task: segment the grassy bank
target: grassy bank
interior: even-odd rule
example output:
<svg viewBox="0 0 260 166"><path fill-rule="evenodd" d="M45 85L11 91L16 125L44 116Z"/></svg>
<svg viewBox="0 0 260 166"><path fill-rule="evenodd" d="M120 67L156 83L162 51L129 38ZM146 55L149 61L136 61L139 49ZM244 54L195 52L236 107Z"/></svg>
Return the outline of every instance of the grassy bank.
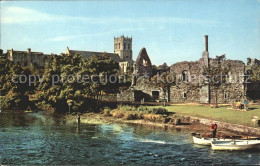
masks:
<svg viewBox="0 0 260 166"><path fill-rule="evenodd" d="M182 117L177 115L186 115L190 116L210 119L225 122L234 124L238 124L253 127L258 127L252 123L253 116L258 116L260 119L260 105L253 105L249 106L249 111L239 110L232 110L229 105L223 105L218 108L212 108L211 106L201 105L173 105L165 107L159 106L140 106L138 107L125 105L121 105L116 109L112 110L108 109L104 109L104 114L106 115L124 119L129 120L143 119L156 122L161 122L165 121L165 117L171 116L180 117Z"/></svg>
<svg viewBox="0 0 260 166"><path fill-rule="evenodd" d="M258 116L260 119L260 106L249 106L249 110L247 111L239 110L235 110L227 109L231 107L229 106L222 106L218 108L212 108L209 106L204 106L178 105L174 105L165 107L169 112L174 112L178 114L188 115L191 116L205 118L231 123L235 124L239 124L247 126L255 127L257 127L253 125L252 120L253 116Z"/></svg>

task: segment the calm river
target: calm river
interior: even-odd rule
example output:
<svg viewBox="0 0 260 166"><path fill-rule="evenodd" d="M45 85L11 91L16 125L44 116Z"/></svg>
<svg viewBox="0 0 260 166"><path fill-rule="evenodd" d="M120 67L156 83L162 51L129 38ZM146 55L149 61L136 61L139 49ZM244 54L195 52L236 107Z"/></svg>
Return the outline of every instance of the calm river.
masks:
<svg viewBox="0 0 260 166"><path fill-rule="evenodd" d="M67 124L52 115L41 112L39 113L24 114L18 113L0 113L0 164L43 164L47 165L51 164L60 165L70 164L71 165L80 164L103 165L137 164L142 165L148 165L153 164L160 165L173 164L188 165L235 164L260 164L260 152L222 152L212 151L209 147L197 146L192 143L190 132L186 131L166 130L150 127L144 127L133 125L120 124L98 125L81 125L80 128L72 124Z"/></svg>

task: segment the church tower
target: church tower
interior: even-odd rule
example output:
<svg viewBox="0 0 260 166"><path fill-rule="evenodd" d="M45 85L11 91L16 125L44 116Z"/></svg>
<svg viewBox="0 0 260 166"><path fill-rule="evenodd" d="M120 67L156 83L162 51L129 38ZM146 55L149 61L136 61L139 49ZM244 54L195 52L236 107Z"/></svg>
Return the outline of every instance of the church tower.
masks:
<svg viewBox="0 0 260 166"><path fill-rule="evenodd" d="M131 38L125 37L123 35L119 37L114 37L114 53L118 54L121 60L124 61L132 61L132 36Z"/></svg>

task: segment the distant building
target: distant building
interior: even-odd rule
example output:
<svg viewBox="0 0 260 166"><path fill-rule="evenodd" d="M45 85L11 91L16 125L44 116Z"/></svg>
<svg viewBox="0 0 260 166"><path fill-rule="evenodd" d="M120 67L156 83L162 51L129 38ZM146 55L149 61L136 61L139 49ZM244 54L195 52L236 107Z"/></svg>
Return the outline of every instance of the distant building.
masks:
<svg viewBox="0 0 260 166"><path fill-rule="evenodd" d="M43 68L46 63L50 62L51 57L50 55L44 54L41 52L31 52L31 50L29 47L27 51L18 51L11 49L12 50L7 50L7 58L15 63L20 63L22 67L23 66L33 66L39 68Z"/></svg>
<svg viewBox="0 0 260 166"><path fill-rule="evenodd" d="M132 67L134 62L132 59L132 38L125 37L123 36L119 36L121 37L114 38L114 53L100 52L87 51L71 50L70 50L68 46L65 53L67 55L73 55L78 54L82 56L84 58L88 58L94 55L100 56L101 55L105 54L109 56L112 59L119 63L121 73L125 73L129 67Z"/></svg>
<svg viewBox="0 0 260 166"><path fill-rule="evenodd" d="M123 35L119 37L114 37L114 53L100 52L92 51L88 51L70 50L68 46L65 52L66 55L73 55L78 54L82 56L84 58L88 58L94 55L98 55L97 56L105 54L109 56L112 59L119 63L121 73L124 73L133 66L134 62L132 59L132 38L124 37ZM46 63L50 62L51 58L51 56L43 53L41 52L31 52L30 48L29 47L27 51L22 51L12 50L14 49L7 50L7 58L15 63L20 63L22 67L23 66L32 66L40 68L43 68ZM1 55L3 54L0 50Z"/></svg>

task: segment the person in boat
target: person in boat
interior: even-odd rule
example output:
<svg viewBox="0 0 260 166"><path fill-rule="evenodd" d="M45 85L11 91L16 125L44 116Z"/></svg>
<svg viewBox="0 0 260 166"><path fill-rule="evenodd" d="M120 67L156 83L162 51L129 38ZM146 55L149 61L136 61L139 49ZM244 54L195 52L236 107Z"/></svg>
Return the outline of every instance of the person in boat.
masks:
<svg viewBox="0 0 260 166"><path fill-rule="evenodd" d="M216 137L217 129L217 122L215 122L217 121L213 122L213 124L211 124L210 128L212 132L212 137L215 138Z"/></svg>

